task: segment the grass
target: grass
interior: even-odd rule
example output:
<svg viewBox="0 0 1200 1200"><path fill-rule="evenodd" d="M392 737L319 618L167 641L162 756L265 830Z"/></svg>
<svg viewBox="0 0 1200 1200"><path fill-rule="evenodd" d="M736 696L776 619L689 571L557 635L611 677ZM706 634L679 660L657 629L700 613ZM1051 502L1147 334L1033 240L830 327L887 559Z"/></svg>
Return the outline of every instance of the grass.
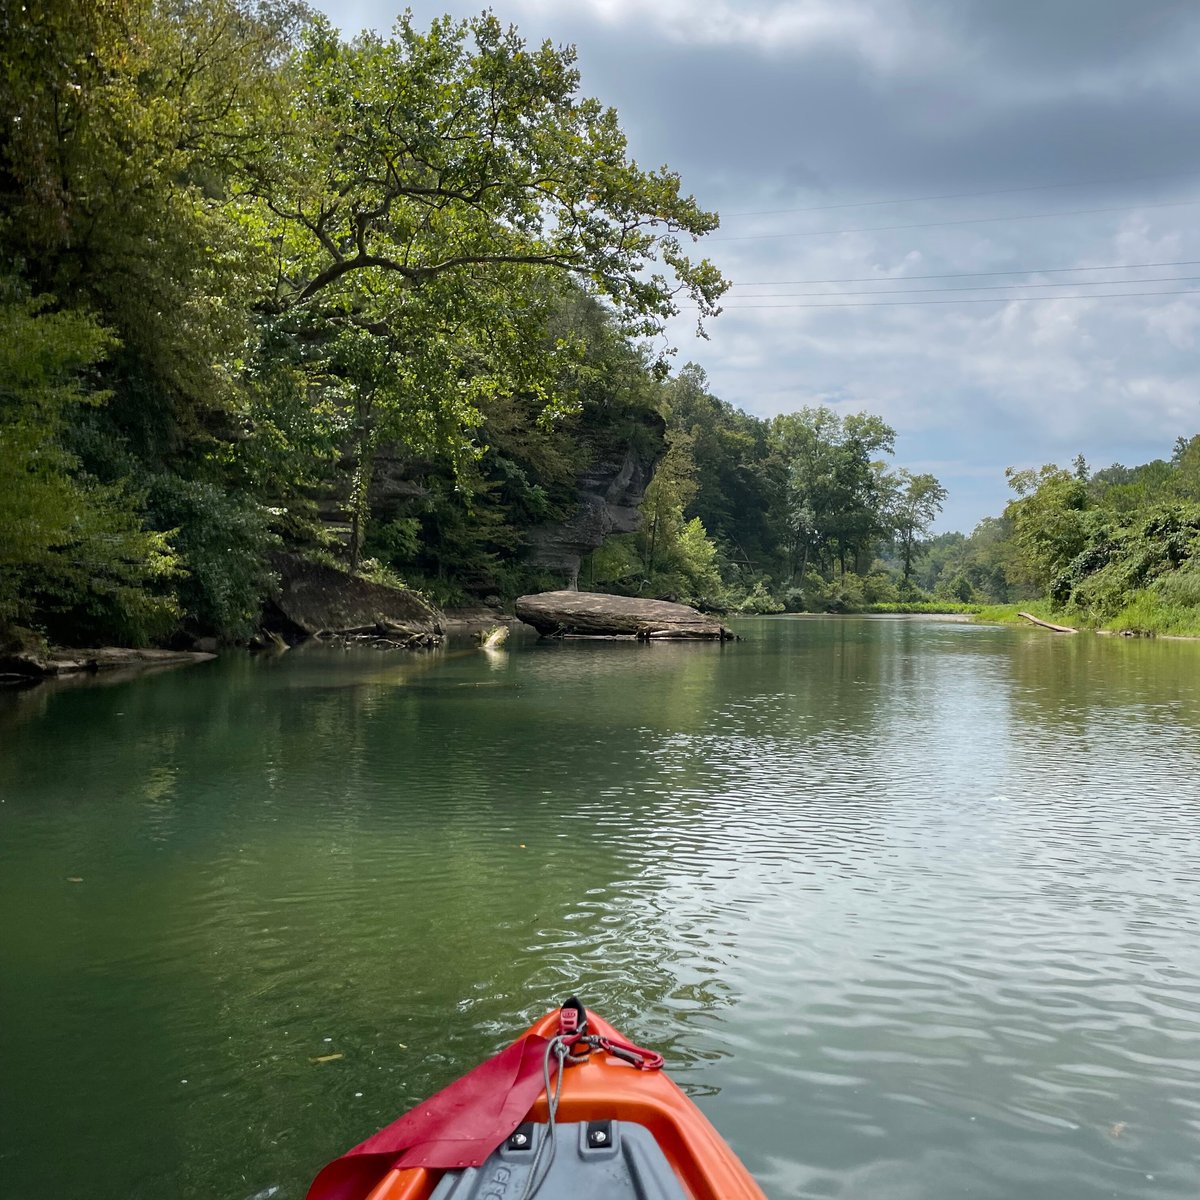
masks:
<svg viewBox="0 0 1200 1200"><path fill-rule="evenodd" d="M855 611L867 614L977 614L981 609L981 605L955 602L929 601L925 602L906 602L871 604L865 605Z"/></svg>
<svg viewBox="0 0 1200 1200"><path fill-rule="evenodd" d="M1017 613L1024 610L1046 621L1087 629L1152 636L1200 637L1200 607L1172 602L1150 588L1132 594L1126 606L1109 621L1100 621L1085 614L1056 612L1047 600L1027 601L1016 604L990 605L979 607L974 616L975 622L990 624L1025 624Z"/></svg>
<svg viewBox="0 0 1200 1200"><path fill-rule="evenodd" d="M1061 614L1056 614L1047 600L1030 600L1017 603L983 605L978 607L975 614L975 619L978 623L995 624L1026 624L1019 616L1019 612L1028 612L1040 619L1057 623L1069 624Z"/></svg>
<svg viewBox="0 0 1200 1200"><path fill-rule="evenodd" d="M1114 632L1131 633L1149 636L1169 636L1200 637L1200 607L1172 602L1150 588L1133 593L1129 603L1104 627Z"/></svg>

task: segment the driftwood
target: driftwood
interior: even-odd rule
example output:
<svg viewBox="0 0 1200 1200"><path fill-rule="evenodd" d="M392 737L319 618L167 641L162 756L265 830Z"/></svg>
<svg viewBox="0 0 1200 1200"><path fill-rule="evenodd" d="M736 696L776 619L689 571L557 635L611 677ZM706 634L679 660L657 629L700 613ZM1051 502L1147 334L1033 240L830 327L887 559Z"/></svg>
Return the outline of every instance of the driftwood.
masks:
<svg viewBox="0 0 1200 1200"><path fill-rule="evenodd" d="M1018 616L1026 620L1039 627L1044 628L1057 633L1066 633L1073 634L1079 632L1076 628L1059 625L1047 622L1025 611L1019 611Z"/></svg>
<svg viewBox="0 0 1200 1200"><path fill-rule="evenodd" d="M704 622L696 624L680 624L663 627L645 625L639 628L636 635L639 641L664 640L686 640L690 639L711 640L731 640L734 635L715 622Z"/></svg>

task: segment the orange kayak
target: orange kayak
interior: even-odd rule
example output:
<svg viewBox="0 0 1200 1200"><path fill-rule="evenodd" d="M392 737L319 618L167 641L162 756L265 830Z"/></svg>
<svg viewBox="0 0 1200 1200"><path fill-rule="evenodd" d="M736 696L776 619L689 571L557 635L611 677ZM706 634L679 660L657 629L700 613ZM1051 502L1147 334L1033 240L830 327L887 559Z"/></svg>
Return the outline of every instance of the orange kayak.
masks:
<svg viewBox="0 0 1200 1200"><path fill-rule="evenodd" d="M763 1193L735 1154L691 1100L661 1071L662 1057L630 1044L611 1026L573 999L546 1015L510 1047L324 1169L308 1193L309 1200L762 1200Z"/></svg>

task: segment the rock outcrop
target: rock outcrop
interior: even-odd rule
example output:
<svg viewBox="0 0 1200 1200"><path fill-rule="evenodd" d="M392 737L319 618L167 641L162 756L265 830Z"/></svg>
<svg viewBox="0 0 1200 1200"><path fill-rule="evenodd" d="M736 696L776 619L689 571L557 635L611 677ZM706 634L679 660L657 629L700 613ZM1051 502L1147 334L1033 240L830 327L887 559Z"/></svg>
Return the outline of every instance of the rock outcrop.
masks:
<svg viewBox="0 0 1200 1200"><path fill-rule="evenodd" d="M670 638L682 639L735 640L735 635L719 622L688 606L664 601L564 590L522 596L516 602L515 610L518 618L533 627L544 636L627 636L646 640Z"/></svg>
<svg viewBox="0 0 1200 1200"><path fill-rule="evenodd" d="M442 630L438 612L416 593L372 583L335 568L309 562L295 556L282 554L272 560L279 577L279 587L268 608L267 625L292 639L325 634L359 634L373 630L401 645L431 645L441 640Z"/></svg>
<svg viewBox="0 0 1200 1200"><path fill-rule="evenodd" d="M572 588L577 586L581 559L601 545L611 535L636 531L640 523L639 506L665 448L665 423L656 413L645 413L644 437L633 438L599 456L578 481L579 506L574 515L564 522L536 527L529 531L529 561L534 565L562 573Z"/></svg>

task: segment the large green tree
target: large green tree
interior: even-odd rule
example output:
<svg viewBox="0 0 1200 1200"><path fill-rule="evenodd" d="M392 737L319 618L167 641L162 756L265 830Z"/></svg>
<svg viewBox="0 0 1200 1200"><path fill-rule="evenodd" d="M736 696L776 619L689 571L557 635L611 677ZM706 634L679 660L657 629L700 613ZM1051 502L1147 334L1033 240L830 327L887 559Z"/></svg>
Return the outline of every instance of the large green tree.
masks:
<svg viewBox="0 0 1200 1200"><path fill-rule="evenodd" d="M910 580L914 556L921 538L925 536L939 513L947 496L946 490L931 473L913 474L903 468L899 472L898 487L892 509L892 518L897 543L901 554L903 584L907 586Z"/></svg>
<svg viewBox="0 0 1200 1200"><path fill-rule="evenodd" d="M228 198L238 163L276 127L281 110L278 68L297 21L289 7L241 0L32 0L4 7L0 23L0 250L47 309L95 315L113 337L98 374L110 397L103 406L74 406L54 434L78 479L124 490L139 518L171 536L186 572L176 577L186 616L203 625L239 632L252 620L265 582L266 514L260 497L235 467L229 449L245 437L248 393L243 368L256 340L251 307L264 257L234 221Z"/></svg>
<svg viewBox="0 0 1200 1200"><path fill-rule="evenodd" d="M880 455L893 452L895 433L880 417L865 413L850 414L843 418L827 407L807 407L797 412L778 416L772 420L771 437L787 469L786 502L787 524L790 536L789 561L791 575L802 577L814 557L829 571L838 563L844 575L848 563L863 557L889 528L886 510L889 493L885 473L877 467Z"/></svg>
<svg viewBox="0 0 1200 1200"><path fill-rule="evenodd" d="M353 559L359 555L372 479L373 445L400 436L422 453L446 453L461 466L487 449L482 419L486 398L501 392L542 393L552 409L561 398L553 391L575 346L545 338L556 274L570 278L607 302L626 335L655 334L686 298L703 317L713 314L725 283L709 262L688 257L683 244L714 229L718 220L682 192L678 176L666 169L645 171L631 160L615 112L580 96L572 49L530 46L487 14L464 23L441 19L423 33L404 15L389 38L366 33L347 43L326 23L315 22L283 71L291 104L278 138L244 168L236 198L249 240L275 253L275 273L260 302L270 319L304 323L312 337L355 346L359 362L368 354L360 332L381 343L370 354L392 379L385 387L375 366L361 379L354 369L335 370L356 429Z"/></svg>

